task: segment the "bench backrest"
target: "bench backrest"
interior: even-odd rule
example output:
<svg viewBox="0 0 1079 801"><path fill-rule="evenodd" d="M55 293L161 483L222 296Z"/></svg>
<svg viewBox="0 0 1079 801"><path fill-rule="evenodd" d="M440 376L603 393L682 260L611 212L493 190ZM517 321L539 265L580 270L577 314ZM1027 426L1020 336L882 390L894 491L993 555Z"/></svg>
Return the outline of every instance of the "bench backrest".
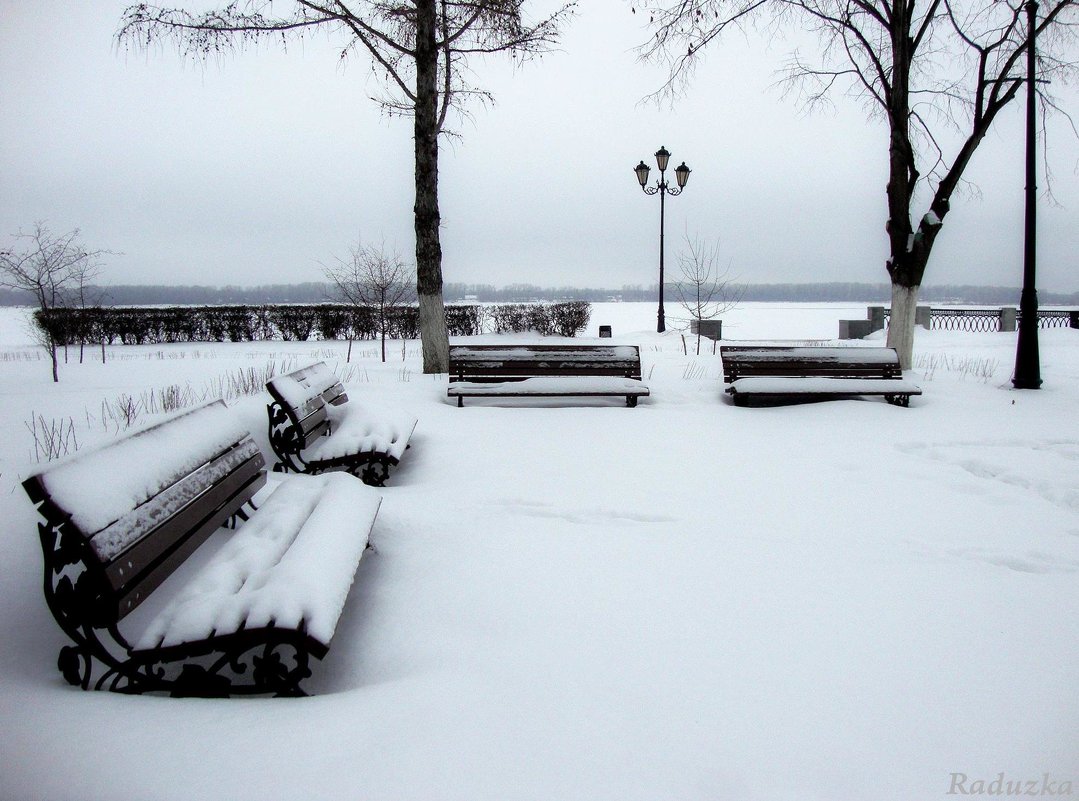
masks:
<svg viewBox="0 0 1079 801"><path fill-rule="evenodd" d="M23 487L46 521L39 528L46 562L56 574L72 572L67 598L57 598L96 626L110 625L124 617L150 595L207 537L235 515L265 482L264 458L248 432L220 400L50 466L23 481Z"/></svg>
<svg viewBox="0 0 1079 801"><path fill-rule="evenodd" d="M744 377L769 376L859 378L902 378L902 372L897 352L891 348L752 346L733 346L725 345L720 348L725 381L729 383Z"/></svg>
<svg viewBox="0 0 1079 801"><path fill-rule="evenodd" d="M589 345L585 344L557 345L450 345L449 374L451 380L481 382L495 382L519 380L539 376L617 376L636 379L642 378L639 348L634 345Z"/></svg>
<svg viewBox="0 0 1079 801"><path fill-rule="evenodd" d="M295 431L301 449L326 431L330 425L326 405L341 405L349 400L340 381L330 368L322 361L300 369L277 376L267 383L267 389L278 405L283 409Z"/></svg>

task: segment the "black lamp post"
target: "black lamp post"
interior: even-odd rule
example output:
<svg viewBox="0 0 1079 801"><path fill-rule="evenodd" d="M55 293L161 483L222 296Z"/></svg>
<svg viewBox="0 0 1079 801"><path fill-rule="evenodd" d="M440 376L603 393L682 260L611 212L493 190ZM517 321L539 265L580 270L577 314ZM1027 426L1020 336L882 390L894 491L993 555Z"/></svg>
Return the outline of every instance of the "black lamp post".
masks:
<svg viewBox="0 0 1079 801"><path fill-rule="evenodd" d="M642 160L634 169L639 183L643 191L649 195L659 194L661 207L660 218L659 294L657 321L657 332L661 333L665 331L664 293L664 243L665 195L675 196L680 194L686 185L691 171L684 162L675 169L677 188L670 187L665 177L665 172L671 154L662 146L654 155L661 174L659 179L654 187L647 186L650 169Z"/></svg>
<svg viewBox="0 0 1079 801"><path fill-rule="evenodd" d="M1027 65L1026 150L1026 194L1024 244L1024 279L1020 302L1021 317L1019 326L1013 386L1018 389L1038 389L1041 385L1038 337L1038 304L1035 279L1036 251L1036 197L1035 130L1036 108L1035 75L1035 43L1037 2L1031 0L1025 4L1028 20Z"/></svg>

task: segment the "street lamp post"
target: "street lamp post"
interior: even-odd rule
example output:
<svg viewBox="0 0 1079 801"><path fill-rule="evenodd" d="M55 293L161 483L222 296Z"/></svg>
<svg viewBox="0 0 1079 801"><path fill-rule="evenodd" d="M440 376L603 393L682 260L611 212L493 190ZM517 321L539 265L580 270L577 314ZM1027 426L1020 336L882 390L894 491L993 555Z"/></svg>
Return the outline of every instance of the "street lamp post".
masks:
<svg viewBox="0 0 1079 801"><path fill-rule="evenodd" d="M661 333L665 331L664 294L664 243L665 195L675 196L681 194L687 182L691 171L684 162L675 169L677 188L670 187L665 177L665 172L671 154L662 146L654 155L660 172L660 178L653 187L647 186L650 169L642 160L634 169L639 183L643 191L649 195L660 194L660 244L659 267L659 297L657 319L657 332Z"/></svg>
<svg viewBox="0 0 1079 801"><path fill-rule="evenodd" d="M1026 149L1026 182L1024 248L1024 278L1020 301L1021 318L1019 328L1013 386L1018 389L1038 389L1041 385L1038 337L1038 305L1035 274L1036 256L1036 178L1035 145L1036 96L1035 85L1035 43L1037 2L1031 0L1025 4L1028 20L1027 65Z"/></svg>

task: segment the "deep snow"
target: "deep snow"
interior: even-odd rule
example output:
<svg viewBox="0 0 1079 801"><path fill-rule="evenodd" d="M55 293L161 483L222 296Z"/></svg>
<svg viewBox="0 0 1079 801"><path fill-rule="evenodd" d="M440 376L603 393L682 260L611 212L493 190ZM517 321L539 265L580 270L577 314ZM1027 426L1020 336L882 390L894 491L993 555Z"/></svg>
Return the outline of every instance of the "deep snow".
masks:
<svg viewBox="0 0 1079 801"><path fill-rule="evenodd" d="M0 456L3 532L0 548L0 797L7 799L802 799L934 799L979 780L1079 781L1079 330L1041 331L1042 390L1012 390L1015 335L918 332L913 380L924 390L905 410L875 399L742 409L724 397L719 356L683 354L680 334L655 335L651 304L596 304L591 326L614 325L614 344L640 344L650 396L632 410L620 399L475 400L460 410L446 396L446 378L421 375L417 343L396 344L384 366L374 345L354 347L352 368L344 365L345 343L273 343L111 348L106 365L90 350L81 366L74 351L56 386L10 310L0 312ZM419 418L411 446L390 478L371 537L378 551L363 558L330 652L308 685L314 698L207 701L84 693L65 685L54 664L64 638L43 603L34 513L17 482L34 467L29 421L70 419L84 448L107 437L102 404L178 384L199 392L244 368L304 364L321 358L341 370L351 400L407 409ZM723 318L728 338L832 342L840 318L862 317L864 306L746 304ZM265 452L265 394L231 402Z"/></svg>

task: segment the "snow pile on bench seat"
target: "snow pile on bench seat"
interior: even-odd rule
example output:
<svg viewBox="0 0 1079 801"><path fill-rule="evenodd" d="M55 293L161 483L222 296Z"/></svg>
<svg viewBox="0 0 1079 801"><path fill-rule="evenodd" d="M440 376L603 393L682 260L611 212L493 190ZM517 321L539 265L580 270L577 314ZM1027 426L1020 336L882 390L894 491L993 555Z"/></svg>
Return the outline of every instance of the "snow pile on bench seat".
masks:
<svg viewBox="0 0 1079 801"><path fill-rule="evenodd" d="M402 457L412 433L417 425L417 418L407 412L399 410L369 408L352 400L347 406L328 408L332 425L330 435L319 439L309 447L303 456L309 461L326 461L368 452L385 453L398 461Z"/></svg>
<svg viewBox="0 0 1079 801"><path fill-rule="evenodd" d="M43 471L39 478L50 497L58 506L71 514L73 523L84 533L93 534L125 516L170 485L249 435L238 416L230 412L223 402L213 402L130 436L89 451L81 451L71 459Z"/></svg>
<svg viewBox="0 0 1079 801"><path fill-rule="evenodd" d="M733 394L849 394L920 395L922 391L915 383L902 379L877 379L810 377L784 377L763 376L742 378L733 381L726 391Z"/></svg>
<svg viewBox="0 0 1079 801"><path fill-rule="evenodd" d="M449 396L468 395L486 396L505 395L649 395L649 388L640 380L614 376L539 376L518 381L496 382L490 383L457 381L449 384L448 392Z"/></svg>
<svg viewBox="0 0 1079 801"><path fill-rule="evenodd" d="M136 650L154 649L234 633L242 628L255 629L271 626L305 630L318 642L329 645L382 499L379 493L347 473L330 473L318 475L294 475L282 482L249 521L243 523L229 541L149 625L136 644Z"/></svg>

